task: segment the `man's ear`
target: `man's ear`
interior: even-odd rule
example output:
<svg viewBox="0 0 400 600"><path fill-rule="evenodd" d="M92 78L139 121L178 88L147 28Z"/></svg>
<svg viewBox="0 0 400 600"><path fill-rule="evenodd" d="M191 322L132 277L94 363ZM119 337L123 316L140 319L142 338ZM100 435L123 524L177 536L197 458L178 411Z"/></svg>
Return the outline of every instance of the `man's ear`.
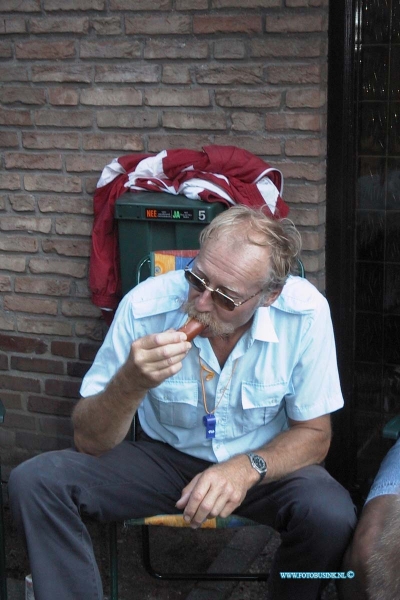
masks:
<svg viewBox="0 0 400 600"><path fill-rule="evenodd" d="M277 290L268 295L264 300L262 304L262 306L267 307L274 303L282 292L282 289L278 289L280 290Z"/></svg>

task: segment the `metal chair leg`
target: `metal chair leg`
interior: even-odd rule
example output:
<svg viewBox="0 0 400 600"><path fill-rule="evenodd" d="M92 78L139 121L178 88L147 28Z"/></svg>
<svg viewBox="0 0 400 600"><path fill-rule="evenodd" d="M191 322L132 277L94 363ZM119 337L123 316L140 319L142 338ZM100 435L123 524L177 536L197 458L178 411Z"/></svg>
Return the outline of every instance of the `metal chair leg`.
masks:
<svg viewBox="0 0 400 600"><path fill-rule="evenodd" d="M117 522L112 522L109 526L109 546L110 568L110 600L118 600L118 558L117 535Z"/></svg>
<svg viewBox="0 0 400 600"><path fill-rule="evenodd" d="M0 492L0 596L1 600L7 600L7 578L6 574L5 553L5 529L4 524L3 501L3 485L1 479L1 464L0 466L0 485L1 483Z"/></svg>

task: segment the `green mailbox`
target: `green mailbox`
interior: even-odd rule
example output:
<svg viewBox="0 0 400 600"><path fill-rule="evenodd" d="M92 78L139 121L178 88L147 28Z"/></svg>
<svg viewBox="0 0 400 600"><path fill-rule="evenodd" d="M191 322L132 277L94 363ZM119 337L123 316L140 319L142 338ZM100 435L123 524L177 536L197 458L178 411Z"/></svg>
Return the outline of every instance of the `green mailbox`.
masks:
<svg viewBox="0 0 400 600"><path fill-rule="evenodd" d="M201 230L227 207L220 202L209 203L197 200L193 200L181 195L176 196L166 193L141 192L137 193L126 193L115 202L115 217L118 222L120 262L121 268L122 294L126 293L136 285L136 281L138 268L142 261L150 252L158 250L180 250L197 249L199 245L199 235ZM147 276L150 274L149 270L141 275Z"/></svg>

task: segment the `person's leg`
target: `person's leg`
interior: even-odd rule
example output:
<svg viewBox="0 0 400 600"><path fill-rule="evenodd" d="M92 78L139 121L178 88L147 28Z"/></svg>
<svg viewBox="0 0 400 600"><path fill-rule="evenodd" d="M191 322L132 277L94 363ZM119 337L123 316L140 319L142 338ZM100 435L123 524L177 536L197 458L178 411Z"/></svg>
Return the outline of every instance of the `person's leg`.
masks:
<svg viewBox="0 0 400 600"><path fill-rule="evenodd" d="M312 600L317 598L321 588L327 581L322 578L316 577L297 579L284 579L280 573L323 573L339 571L342 558L356 523L355 509L347 491L327 473L324 468L315 465L301 469L277 482L254 487L249 493L238 513L275 528L281 535L281 545L277 551L269 579L269 596L275 600Z"/></svg>
<svg viewBox="0 0 400 600"><path fill-rule="evenodd" d="M341 600L363 600L379 598L383 593L383 587L377 584L377 575L370 572L375 571L380 552L388 558L399 552L397 540L400 539L400 533L399 528L395 526L398 521L399 501L397 497L400 492L400 439L390 450L385 457L375 478L365 504L351 544L346 552L342 569L354 571L355 577L353 581L344 581L340 583L339 589ZM378 591L368 593L367 590L370 585ZM390 533L391 529L398 532L397 538ZM389 582L389 572L391 568L389 567L385 576ZM385 529L388 535L383 536ZM380 568L384 572L383 563ZM381 596L386 600L387 596Z"/></svg>
<svg viewBox="0 0 400 600"><path fill-rule="evenodd" d="M23 463L11 473L9 484L10 503L15 521L25 536L33 579L35 600L102 600L102 586L89 535L81 517L86 515L103 522L139 517L151 514L177 512L175 505L182 489L195 474L207 467L208 463L182 454L164 444L149 442L130 443L125 442L100 457L95 457L68 450L43 454Z"/></svg>

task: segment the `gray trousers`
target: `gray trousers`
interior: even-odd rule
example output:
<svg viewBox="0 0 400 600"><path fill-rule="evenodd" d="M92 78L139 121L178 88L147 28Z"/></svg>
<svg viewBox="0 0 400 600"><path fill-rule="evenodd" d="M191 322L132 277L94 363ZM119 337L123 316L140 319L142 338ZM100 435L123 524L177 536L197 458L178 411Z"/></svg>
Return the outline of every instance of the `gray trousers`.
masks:
<svg viewBox="0 0 400 600"><path fill-rule="evenodd" d="M25 538L33 577L35 600L103 600L102 585L90 538L81 516L86 515L103 522L118 521L154 514L178 512L175 506L183 488L195 475L208 467L210 463L184 454L165 444L147 439L136 442L125 442L99 457L82 454L72 449L45 453L23 463L12 471L9 483L10 503L14 518ZM275 558L269 581L269 596L277 600L313 600L318 596L320 585L326 581L315 579L285 580L280 577L280 572L324 572L340 570L341 559L355 526L356 519L354 507L347 491L320 466L311 466L299 470L279 481L253 487L236 513L273 527L280 532L282 541Z"/></svg>

